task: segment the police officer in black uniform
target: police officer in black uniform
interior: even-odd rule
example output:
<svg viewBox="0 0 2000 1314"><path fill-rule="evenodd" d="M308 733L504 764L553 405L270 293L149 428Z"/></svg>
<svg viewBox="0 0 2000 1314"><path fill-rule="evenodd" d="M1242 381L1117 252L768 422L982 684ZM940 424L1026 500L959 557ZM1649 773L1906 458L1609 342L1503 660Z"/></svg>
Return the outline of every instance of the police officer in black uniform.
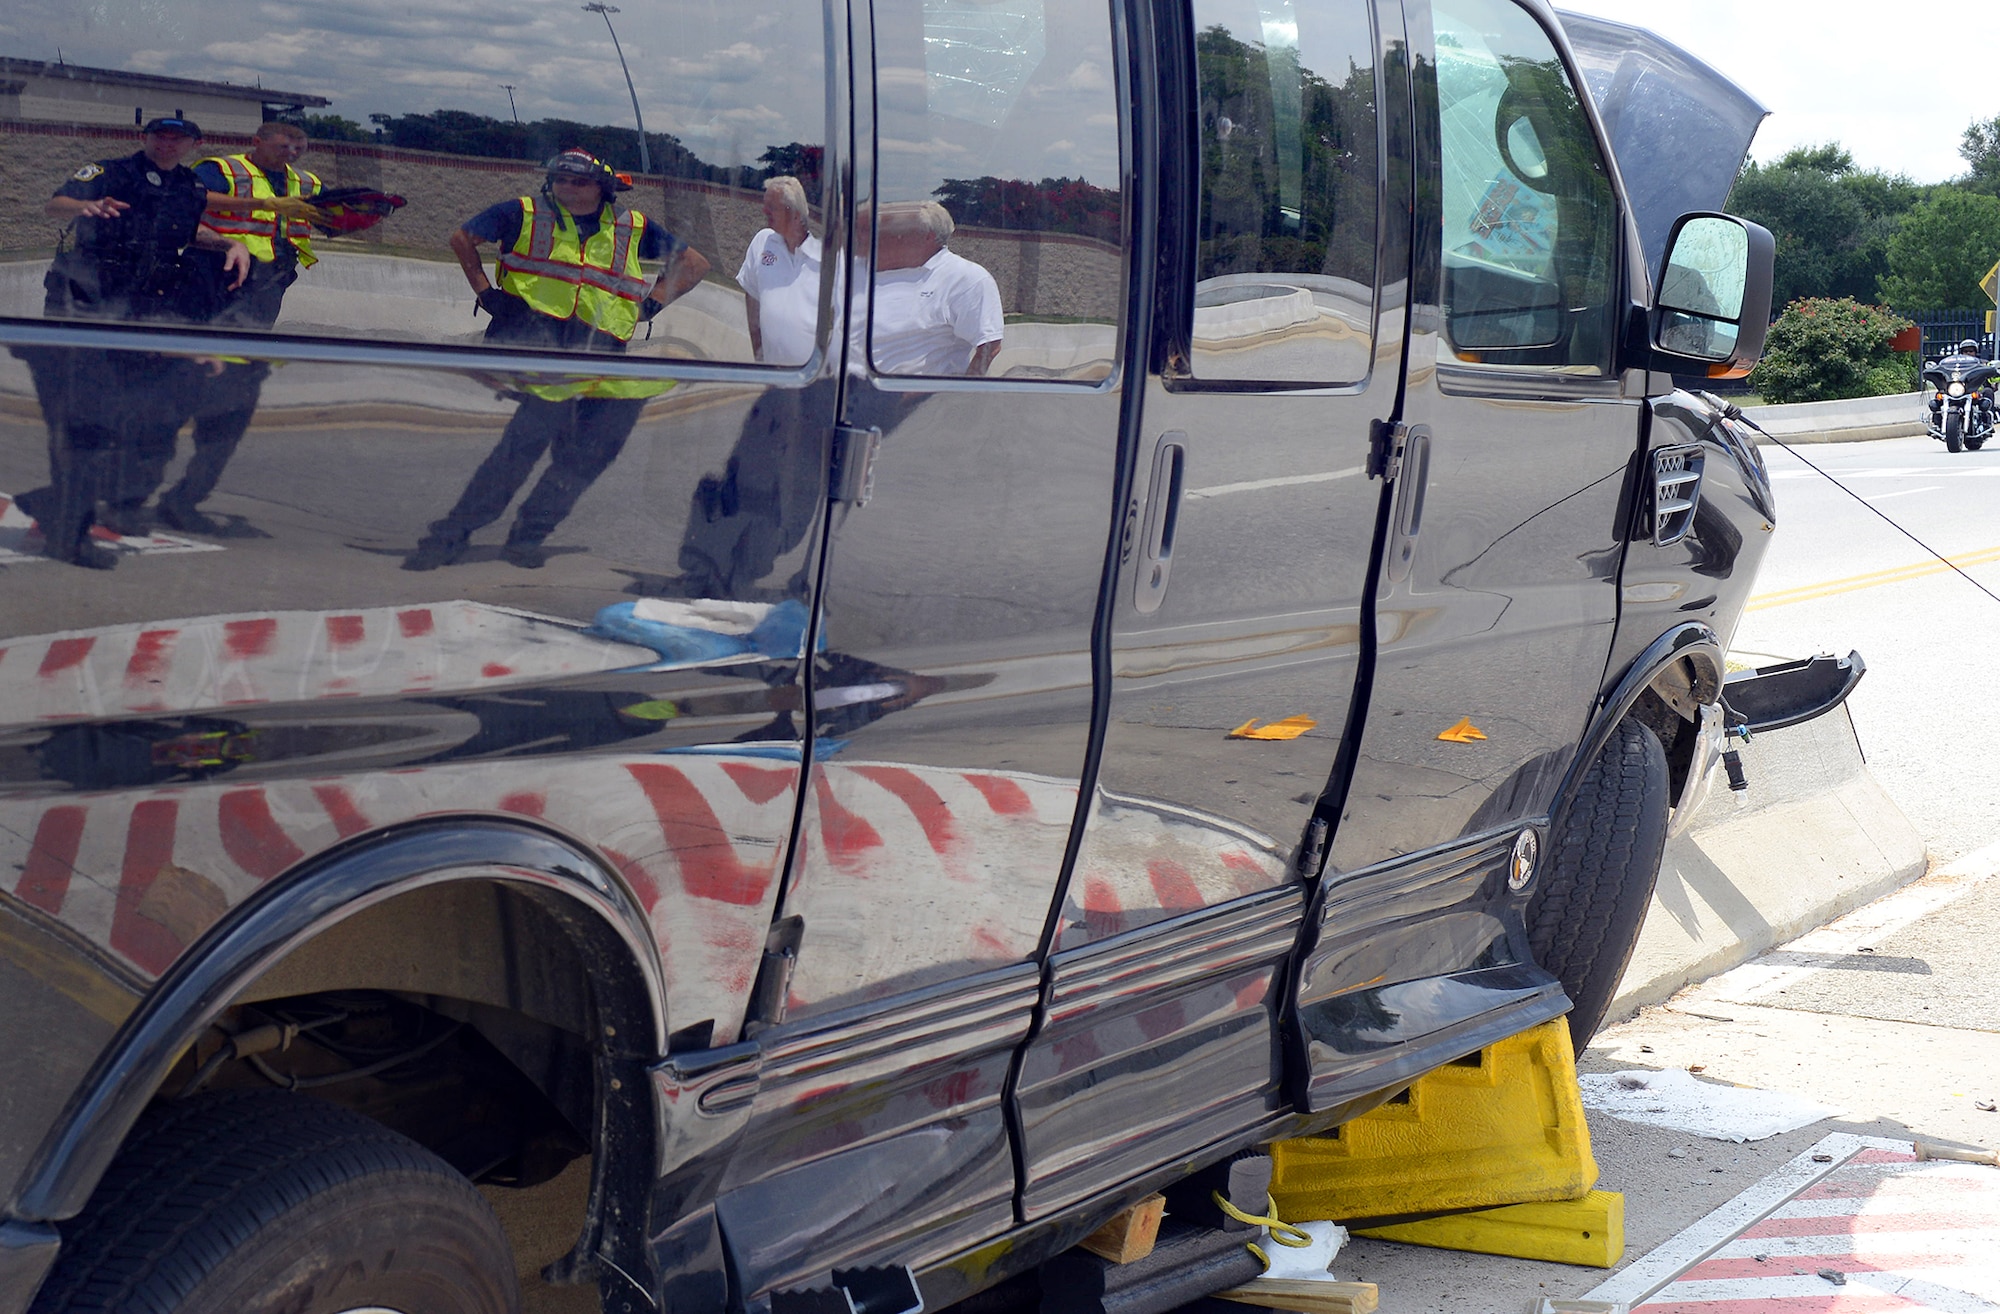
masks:
<svg viewBox="0 0 2000 1314"><path fill-rule="evenodd" d="M189 120L163 116L145 124L140 151L125 157L95 161L77 169L44 206L48 217L69 221L65 239L45 280L47 317L181 323L191 318L183 253L190 247L215 248L223 255L226 282L238 286L249 273L250 255L242 244L199 227L208 192L184 161L200 147L201 130ZM199 365L183 358L86 348L19 348L15 352L29 364L49 432L51 484L17 499L42 527L48 557L102 570L116 566L117 555L89 541L97 500L110 499L116 515L121 487L144 486L151 467L164 468L190 405Z"/></svg>

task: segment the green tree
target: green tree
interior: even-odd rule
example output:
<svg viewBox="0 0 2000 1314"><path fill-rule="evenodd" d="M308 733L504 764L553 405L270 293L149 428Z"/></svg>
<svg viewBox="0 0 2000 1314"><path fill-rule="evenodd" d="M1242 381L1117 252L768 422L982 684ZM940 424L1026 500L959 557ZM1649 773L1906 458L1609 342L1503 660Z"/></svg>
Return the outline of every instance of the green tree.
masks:
<svg viewBox="0 0 2000 1314"><path fill-rule="evenodd" d="M1943 188L1927 201L1910 210L1888 244L1888 274L1881 282L1881 294L1888 303L1910 310L1983 306L1989 304L1977 282L2000 256L2000 198L1953 188Z"/></svg>
<svg viewBox="0 0 2000 1314"><path fill-rule="evenodd" d="M285 121L295 122L307 132L310 138L317 141L372 142L374 138L372 131L360 124L337 115L306 113L302 115L286 116Z"/></svg>
<svg viewBox="0 0 2000 1314"><path fill-rule="evenodd" d="M1967 190L1989 195L2000 194L2000 116L1987 120L1976 120L1968 126L1962 136L1959 152L1971 168L1969 176L1955 181L1956 185Z"/></svg>
<svg viewBox="0 0 2000 1314"><path fill-rule="evenodd" d="M1372 278L1374 250L1375 132L1373 71L1349 64L1338 83L1300 64L1296 48L1240 39L1223 25L1213 25L1196 36L1203 207L1197 257L1198 277L1279 270L1329 273L1366 281Z"/></svg>
<svg viewBox="0 0 2000 1314"><path fill-rule="evenodd" d="M1926 190L1904 176L1857 168L1849 151L1835 143L1793 149L1771 165L1748 164L1738 178L1727 208L1768 228L1777 240L1774 303L1782 305L1802 297L1841 296L1873 300L1881 277L1888 273L1887 245L1903 214L1922 199Z"/></svg>
<svg viewBox="0 0 2000 1314"><path fill-rule="evenodd" d="M1762 360L1749 377L1749 385L1774 404L1896 394L1916 388L1912 357L1890 350L1892 339L1910 323L1884 308L1861 305L1851 299L1808 298L1790 303L1770 330Z"/></svg>

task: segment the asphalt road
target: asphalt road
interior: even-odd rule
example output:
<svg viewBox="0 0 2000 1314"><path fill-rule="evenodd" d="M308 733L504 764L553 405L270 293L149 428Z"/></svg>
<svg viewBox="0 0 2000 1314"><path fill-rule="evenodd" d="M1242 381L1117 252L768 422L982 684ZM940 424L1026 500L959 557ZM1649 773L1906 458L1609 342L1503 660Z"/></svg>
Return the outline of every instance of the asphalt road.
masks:
<svg viewBox="0 0 2000 1314"><path fill-rule="evenodd" d="M1919 437L1861 443L1763 449L1778 493L1779 527L1734 646L1738 656L1801 657L1820 651L1860 650L1870 669L1850 704L1873 773L1914 824L1937 860L1944 862L2000 837L2000 785L1991 768L2000 722L1989 684L2000 659L2000 601L1978 586L2000 595L2000 450L1951 455L1935 440ZM1965 571L1958 574L1901 531L1907 531Z"/></svg>
<svg viewBox="0 0 2000 1314"><path fill-rule="evenodd" d="M1753 1144L1733 1145L1589 1115L1602 1188L1625 1193L1628 1264L1831 1131L2000 1146L2000 1115L1977 1107L2000 1096L2000 986L1992 970L2000 914L1999 784L1991 769L2000 711L1989 691L2000 648L2000 604L1902 532L1906 529L1987 589L2000 592L2000 450L1950 455L1933 439L1906 439L1763 450L1778 494L1779 528L1733 649L1747 663L1859 649L1870 667L1850 705L1872 772L1918 828L1937 866L1959 862L1915 887L1602 1033L1578 1063L1583 1072L1699 1066L1706 1079L1789 1092L1844 1110L1844 1116ZM1359 1240L1336 1260L1335 1274L1379 1284L1382 1314L1524 1309L1537 1295L1579 1297L1605 1279L1602 1271Z"/></svg>

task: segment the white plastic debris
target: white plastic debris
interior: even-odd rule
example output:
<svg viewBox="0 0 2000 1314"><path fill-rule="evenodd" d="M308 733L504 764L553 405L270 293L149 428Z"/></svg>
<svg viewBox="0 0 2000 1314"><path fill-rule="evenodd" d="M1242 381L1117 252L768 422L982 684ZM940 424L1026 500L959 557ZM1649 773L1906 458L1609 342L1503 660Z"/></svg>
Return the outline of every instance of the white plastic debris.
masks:
<svg viewBox="0 0 2000 1314"><path fill-rule="evenodd" d="M1269 1258L1269 1267L1263 1276L1276 1279L1330 1280L1329 1267L1348 1239L1348 1232L1340 1224L1324 1221L1311 1221L1294 1225L1313 1239L1311 1247L1293 1247L1266 1240L1261 1247Z"/></svg>
<svg viewBox="0 0 2000 1314"><path fill-rule="evenodd" d="M1627 1121L1673 1129L1720 1141L1741 1142L1760 1140L1843 1114L1842 1110L1778 1092L1703 1082L1680 1068L1657 1072L1637 1071L1579 1076L1578 1081L1584 1105Z"/></svg>

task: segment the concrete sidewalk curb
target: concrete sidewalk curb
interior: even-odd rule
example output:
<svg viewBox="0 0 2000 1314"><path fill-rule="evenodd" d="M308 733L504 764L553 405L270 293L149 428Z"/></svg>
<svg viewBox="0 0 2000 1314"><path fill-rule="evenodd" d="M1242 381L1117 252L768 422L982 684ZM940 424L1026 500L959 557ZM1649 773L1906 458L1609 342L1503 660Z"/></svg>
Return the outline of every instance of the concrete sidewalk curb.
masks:
<svg viewBox="0 0 2000 1314"><path fill-rule="evenodd" d="M1920 392L1845 400L1746 407L1744 416L1773 439L1789 444L1810 444L1861 441L1926 434L1928 430L1924 415L1924 393Z"/></svg>
<svg viewBox="0 0 2000 1314"><path fill-rule="evenodd" d="M1720 778L1688 830L1669 841L1649 914L1608 1016L1615 1020L1754 958L1924 875L1927 861L1922 839L1869 772L1845 706L1815 721L1756 737L1742 752L1750 790L1741 805Z"/></svg>
<svg viewBox="0 0 2000 1314"><path fill-rule="evenodd" d="M1962 856L1915 881L1784 945L1784 953L1743 963L1699 985L1682 996L1678 1006L1699 1006L1703 1003L1760 1005L1816 972L1843 967L1849 959L1977 891L1986 882L2000 876L2000 842Z"/></svg>

